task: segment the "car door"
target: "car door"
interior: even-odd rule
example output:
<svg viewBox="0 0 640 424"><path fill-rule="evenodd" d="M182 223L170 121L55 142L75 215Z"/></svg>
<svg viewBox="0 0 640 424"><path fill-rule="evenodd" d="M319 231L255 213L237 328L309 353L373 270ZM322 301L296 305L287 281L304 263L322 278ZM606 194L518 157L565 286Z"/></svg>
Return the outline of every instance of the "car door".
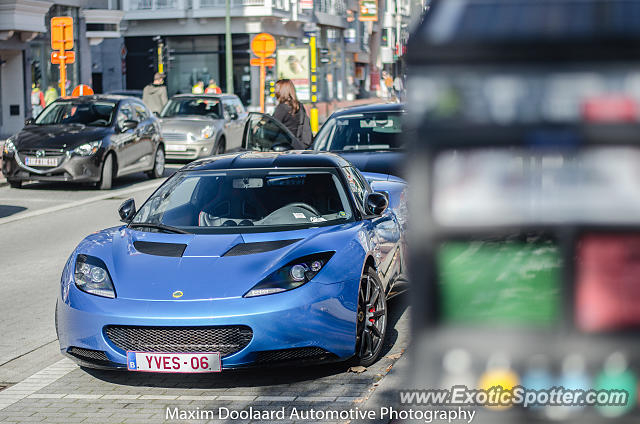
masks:
<svg viewBox="0 0 640 424"><path fill-rule="evenodd" d="M269 115L265 114L252 112L248 114L244 127L242 142L242 149L256 151L284 151L293 149L297 142L296 138L286 127Z"/></svg>
<svg viewBox="0 0 640 424"><path fill-rule="evenodd" d="M373 245L374 259L381 275L385 286L394 281L395 277L400 273L400 245L401 239L400 228L397 219L391 209L387 208L381 216L370 217L371 226L370 229L370 238ZM350 187L356 198L356 202L366 216L365 202L366 196L373 191L366 180L356 167L346 167L344 170Z"/></svg>
<svg viewBox="0 0 640 424"><path fill-rule="evenodd" d="M132 105L126 101L120 103L116 118L117 133L112 138L112 142L117 155L118 167L118 175L122 175L128 172L132 169L139 158L138 154L136 153L137 143L139 139L139 135L137 129L129 129L122 132L124 121L129 120L137 120Z"/></svg>
<svg viewBox="0 0 640 424"><path fill-rule="evenodd" d="M155 150L155 139L156 129L154 125L154 120L149 110L140 102L136 102L131 104L135 111L136 119L140 122L137 129L139 136L137 151L138 149L140 157L139 161L141 166L147 169L153 166Z"/></svg>

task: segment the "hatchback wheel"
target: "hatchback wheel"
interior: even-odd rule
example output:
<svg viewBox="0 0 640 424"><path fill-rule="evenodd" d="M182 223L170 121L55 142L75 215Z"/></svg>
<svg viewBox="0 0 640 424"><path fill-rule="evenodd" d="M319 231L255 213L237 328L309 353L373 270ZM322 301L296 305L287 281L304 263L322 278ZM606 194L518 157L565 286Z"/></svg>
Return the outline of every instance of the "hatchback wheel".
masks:
<svg viewBox="0 0 640 424"><path fill-rule="evenodd" d="M20 180L8 180L8 182L11 188L21 188L22 186L22 181Z"/></svg>
<svg viewBox="0 0 640 424"><path fill-rule="evenodd" d="M102 190L107 190L111 189L112 185L113 177L113 154L108 154L103 164L101 176L101 179L99 183L99 188Z"/></svg>
<svg viewBox="0 0 640 424"><path fill-rule="evenodd" d="M387 320L387 312L386 295L382 286L376 274L369 268L364 274L361 281L358 299L357 324L356 351L356 358L359 365L365 366L369 366L376 362L382 351L386 332Z"/></svg>
<svg viewBox="0 0 640 424"><path fill-rule="evenodd" d="M152 169L147 172L147 176L152 179L159 178L163 176L165 168L165 157L164 150L159 146L156 151L154 161L154 165Z"/></svg>
<svg viewBox="0 0 640 424"><path fill-rule="evenodd" d="M219 155L225 153L226 147L225 139L223 137L221 138L220 138L216 144L215 149L214 155Z"/></svg>

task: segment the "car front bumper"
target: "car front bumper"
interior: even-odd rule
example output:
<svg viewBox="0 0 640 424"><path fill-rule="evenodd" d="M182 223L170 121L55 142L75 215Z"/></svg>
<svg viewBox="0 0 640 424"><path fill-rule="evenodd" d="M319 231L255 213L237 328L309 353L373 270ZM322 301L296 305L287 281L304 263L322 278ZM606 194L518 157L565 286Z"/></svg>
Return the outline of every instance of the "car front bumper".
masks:
<svg viewBox="0 0 640 424"><path fill-rule="evenodd" d="M182 160L193 160L211 155L215 147L215 141L211 139L199 141L189 143L185 142L169 142L165 141L165 155L167 159Z"/></svg>
<svg viewBox="0 0 640 424"><path fill-rule="evenodd" d="M252 337L246 346L238 351L222 357L222 369L260 365L265 366L282 364L282 352L296 352L292 361L307 362L297 354L305 349L309 352L325 352L325 355L315 355L310 361L347 359L355 353L356 307L353 284L347 283L322 284L311 282L301 287L287 292L252 298L236 298L189 301L152 301L102 298L82 292L71 282L65 295L64 287L57 307L56 320L61 352L70 356L82 365L97 368L126 368L126 350L120 347L107 335L106 326L123 326L175 328L186 328L232 326L248 326L252 331ZM99 361L74 354L83 349L105 353Z"/></svg>
<svg viewBox="0 0 640 424"><path fill-rule="evenodd" d="M2 162L2 172L7 179L15 181L55 181L96 182L100 180L101 176L101 163L102 151L98 151L96 154L89 156L67 156L66 154L54 156L59 163L54 167L30 166L25 165L22 153L4 154Z"/></svg>

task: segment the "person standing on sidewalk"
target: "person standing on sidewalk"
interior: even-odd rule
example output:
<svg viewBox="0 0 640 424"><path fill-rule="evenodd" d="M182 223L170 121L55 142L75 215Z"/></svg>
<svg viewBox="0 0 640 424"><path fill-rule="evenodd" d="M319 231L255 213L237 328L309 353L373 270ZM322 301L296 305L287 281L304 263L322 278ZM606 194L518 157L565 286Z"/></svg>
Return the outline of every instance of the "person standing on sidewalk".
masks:
<svg viewBox="0 0 640 424"><path fill-rule="evenodd" d="M51 85L50 84L44 94L45 107L47 106L54 101L59 97L58 93L55 87Z"/></svg>
<svg viewBox="0 0 640 424"><path fill-rule="evenodd" d="M160 73L155 73L153 83L146 86L143 90L143 94L142 101L148 106L152 113L159 114L162 110L168 101L167 89L164 85L164 74Z"/></svg>
<svg viewBox="0 0 640 424"><path fill-rule="evenodd" d="M272 116L286 127L287 127L300 143L293 146L296 149L306 149L313 143L313 137L310 125L310 121L302 104L297 98L295 87L292 81L288 79L281 79L276 82L275 87L275 96L278 104Z"/></svg>
<svg viewBox="0 0 640 424"><path fill-rule="evenodd" d="M40 88L40 82L38 81L32 85L31 101L32 107L32 117L36 118L46 105L45 100L44 94Z"/></svg>
<svg viewBox="0 0 640 424"><path fill-rule="evenodd" d="M220 88L216 83L214 79L210 79L207 87L204 91L205 94L221 94L222 92Z"/></svg>

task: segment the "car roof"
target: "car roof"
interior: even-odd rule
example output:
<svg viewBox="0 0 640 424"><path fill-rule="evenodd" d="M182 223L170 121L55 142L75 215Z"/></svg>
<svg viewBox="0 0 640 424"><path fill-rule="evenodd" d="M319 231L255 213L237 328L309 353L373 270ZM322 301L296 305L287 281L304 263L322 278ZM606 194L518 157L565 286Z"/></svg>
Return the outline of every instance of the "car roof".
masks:
<svg viewBox="0 0 640 424"><path fill-rule="evenodd" d="M189 93L185 93L181 94L177 94L171 97L171 99L178 98L191 98L196 97L201 98L199 97L206 98L236 98L238 97L234 94L224 93L220 94L212 93L197 94Z"/></svg>
<svg viewBox="0 0 640 424"><path fill-rule="evenodd" d="M273 168L340 168L346 166L350 166L350 163L340 156L332 153L306 150L293 150L284 152L264 152L250 151L220 155L201 159L193 162L183 167L180 171L224 170L234 169Z"/></svg>
<svg viewBox="0 0 640 424"><path fill-rule="evenodd" d="M405 105L402 103L377 103L360 106L356 106L338 110L332 113L331 117L336 117L353 114L360 113L390 112L400 111L401 112L405 111Z"/></svg>
<svg viewBox="0 0 640 424"><path fill-rule="evenodd" d="M127 99L128 100L132 99L138 101L136 102L141 102L141 99L131 96L118 95L112 94L99 94L95 95L83 96L76 97L68 96L59 98L62 100L72 100L76 101L80 103L89 103L95 101L103 100L107 100L117 102Z"/></svg>

